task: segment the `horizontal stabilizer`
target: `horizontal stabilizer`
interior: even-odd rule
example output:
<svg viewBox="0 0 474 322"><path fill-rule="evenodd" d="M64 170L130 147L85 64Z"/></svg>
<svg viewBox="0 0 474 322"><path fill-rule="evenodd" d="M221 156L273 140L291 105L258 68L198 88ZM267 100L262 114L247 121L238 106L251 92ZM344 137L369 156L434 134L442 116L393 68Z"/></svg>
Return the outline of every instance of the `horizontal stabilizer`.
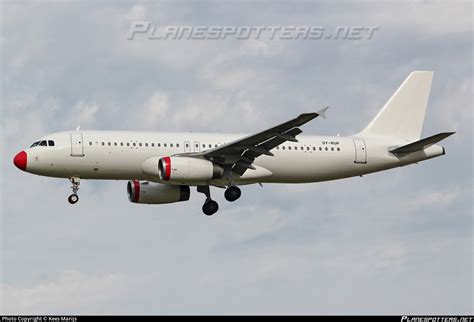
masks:
<svg viewBox="0 0 474 322"><path fill-rule="evenodd" d="M443 133L440 133L414 142L394 149L389 152L396 153L409 153L419 151L427 148L448 137L455 133L456 132L447 132Z"/></svg>

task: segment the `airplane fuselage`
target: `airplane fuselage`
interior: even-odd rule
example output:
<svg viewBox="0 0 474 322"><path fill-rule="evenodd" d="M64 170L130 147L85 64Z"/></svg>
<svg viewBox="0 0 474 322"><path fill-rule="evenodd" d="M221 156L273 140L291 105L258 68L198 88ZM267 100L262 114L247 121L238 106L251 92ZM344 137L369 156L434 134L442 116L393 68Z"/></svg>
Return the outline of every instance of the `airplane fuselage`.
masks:
<svg viewBox="0 0 474 322"><path fill-rule="evenodd" d="M36 146L25 150L27 157L26 171L39 175L64 178L78 177L82 179L145 180L156 182L162 182L159 177L144 173L143 164L147 159L185 153L201 152L211 149L240 138L244 134L184 133L135 132L109 131L72 131L49 134L40 140L54 141L54 146ZM300 135L297 142L286 142L271 150L274 156L263 155L255 160L255 170L248 170L233 182L237 184L247 184L259 182L280 183L303 183L324 181L352 177L414 163L444 154L444 149L440 146L434 145L424 150L401 157L388 152L390 148L405 144L409 141L401 139L373 138L330 136L308 136ZM204 182L194 182L190 185L227 185L226 179L215 179Z"/></svg>

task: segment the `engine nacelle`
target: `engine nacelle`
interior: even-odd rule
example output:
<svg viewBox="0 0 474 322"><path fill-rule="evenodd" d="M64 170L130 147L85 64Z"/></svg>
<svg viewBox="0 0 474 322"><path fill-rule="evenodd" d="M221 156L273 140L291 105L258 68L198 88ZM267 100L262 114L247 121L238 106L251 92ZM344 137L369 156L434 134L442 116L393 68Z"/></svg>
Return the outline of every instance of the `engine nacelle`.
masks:
<svg viewBox="0 0 474 322"><path fill-rule="evenodd" d="M221 166L210 161L202 159L187 157L161 157L158 162L158 175L161 180L173 182L201 182L221 178L224 171Z"/></svg>
<svg viewBox="0 0 474 322"><path fill-rule="evenodd" d="M189 186L181 185L171 185L142 181L134 180L127 183L127 192L129 200L134 203L149 204L163 204L189 200L190 196L190 190Z"/></svg>

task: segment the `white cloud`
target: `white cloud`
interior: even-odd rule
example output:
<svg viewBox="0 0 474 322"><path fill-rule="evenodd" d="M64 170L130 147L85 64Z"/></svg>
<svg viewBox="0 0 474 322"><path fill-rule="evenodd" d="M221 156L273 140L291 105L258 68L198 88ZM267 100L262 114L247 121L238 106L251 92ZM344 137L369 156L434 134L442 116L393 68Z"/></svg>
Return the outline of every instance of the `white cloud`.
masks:
<svg viewBox="0 0 474 322"><path fill-rule="evenodd" d="M128 22L137 21L144 21L147 17L147 10L145 6L140 4L141 5L133 5L133 6L130 10L125 16L125 20Z"/></svg>
<svg viewBox="0 0 474 322"><path fill-rule="evenodd" d="M277 56L281 54L286 50L288 46L285 42L277 41L266 40L256 39L249 39L249 40L241 42L238 52L238 56L249 57L268 57ZM236 58L235 53L233 58Z"/></svg>
<svg viewBox="0 0 474 322"><path fill-rule="evenodd" d="M208 80L212 82L215 88L219 89L230 90L239 90L244 89L249 86L255 86L256 72L250 69L237 69L239 70L228 71L208 70L204 72L203 77Z"/></svg>
<svg viewBox="0 0 474 322"><path fill-rule="evenodd" d="M472 21L469 15L465 15L466 11L472 11L472 3L466 2L460 2L456 5L446 2L430 2L390 3L379 3L376 10L371 10L367 13L369 19L383 22L383 26L389 26L394 29L409 29L414 33L418 32L432 36L442 36L447 37L461 33L468 33L472 32L470 25ZM404 13L400 15L393 13L399 10ZM433 23L433 19L436 19L436 23Z"/></svg>
<svg viewBox="0 0 474 322"><path fill-rule="evenodd" d="M145 104L144 109L142 114L141 112L142 121L145 125L149 125L149 126L153 125L155 126L159 123L166 122L168 115L167 115L169 107L168 96L166 93L160 92L154 92Z"/></svg>
<svg viewBox="0 0 474 322"><path fill-rule="evenodd" d="M120 273L109 273L101 275L90 275L75 271L68 271L61 274L56 281L42 282L31 287L23 287L6 284L2 285L3 306L2 310L2 314L14 315L19 314L33 315L40 314L69 314L73 309L76 313L81 311L91 313L87 308L92 307L98 308L105 303L110 300L118 297L127 295L127 288L130 283L129 277Z"/></svg>
<svg viewBox="0 0 474 322"><path fill-rule="evenodd" d="M422 208L423 209L437 207L448 207L453 203L459 198L461 194L461 190L458 188L454 189L443 189L427 191L423 191L416 194L409 203L409 206L418 209Z"/></svg>
<svg viewBox="0 0 474 322"><path fill-rule="evenodd" d="M81 101L74 105L71 109L68 116L69 122L68 122L70 130L71 129L75 128L79 125L87 125L87 128L92 128L96 123L96 116L100 109L98 104L94 103L88 103Z"/></svg>
<svg viewBox="0 0 474 322"><path fill-rule="evenodd" d="M184 128L188 127L192 129L194 128L193 124L202 128L208 128L214 121L221 119L225 119L224 116L228 107L229 99L221 95L212 95L204 93L202 94L187 98L187 100L182 108L176 110L172 117L173 123L177 126Z"/></svg>
<svg viewBox="0 0 474 322"><path fill-rule="evenodd" d="M430 103L435 106L440 113L436 113L436 121L441 124L442 124L449 130L467 132L472 132L473 116L473 111L472 107L466 106L466 102L472 101L472 79L465 79L461 81L454 79L444 80L442 87L442 90L450 93L436 101L430 100ZM457 135L462 135L467 133L460 133ZM439 81L443 81L440 78Z"/></svg>

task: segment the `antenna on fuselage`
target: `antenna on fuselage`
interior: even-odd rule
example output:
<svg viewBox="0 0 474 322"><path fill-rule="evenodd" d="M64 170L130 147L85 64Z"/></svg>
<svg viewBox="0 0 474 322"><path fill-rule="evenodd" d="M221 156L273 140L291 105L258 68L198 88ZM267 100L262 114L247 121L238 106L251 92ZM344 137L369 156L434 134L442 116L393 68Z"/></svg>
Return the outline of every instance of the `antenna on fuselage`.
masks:
<svg viewBox="0 0 474 322"><path fill-rule="evenodd" d="M75 130L75 131L79 131L80 129L80 125L78 125Z"/></svg>

